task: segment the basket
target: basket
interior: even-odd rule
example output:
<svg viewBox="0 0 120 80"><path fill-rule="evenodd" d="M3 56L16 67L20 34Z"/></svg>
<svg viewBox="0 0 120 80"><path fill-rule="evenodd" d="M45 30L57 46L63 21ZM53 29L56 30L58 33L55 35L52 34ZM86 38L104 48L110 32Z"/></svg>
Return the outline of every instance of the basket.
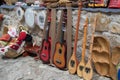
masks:
<svg viewBox="0 0 120 80"><path fill-rule="evenodd" d="M8 50L5 54L5 57L12 58L16 58L23 54L23 50L24 50L23 46L25 45L25 41L23 41L21 45L20 44L19 49L15 50L11 48L8 48Z"/></svg>
<svg viewBox="0 0 120 80"><path fill-rule="evenodd" d="M22 54L23 53L18 53L14 50L12 49L8 49L8 52L5 53L5 56L9 58L16 58Z"/></svg>
<svg viewBox="0 0 120 80"><path fill-rule="evenodd" d="M44 2L58 2L60 0L41 0Z"/></svg>
<svg viewBox="0 0 120 80"><path fill-rule="evenodd" d="M5 1L7 5L11 5L16 3L18 0L3 0Z"/></svg>

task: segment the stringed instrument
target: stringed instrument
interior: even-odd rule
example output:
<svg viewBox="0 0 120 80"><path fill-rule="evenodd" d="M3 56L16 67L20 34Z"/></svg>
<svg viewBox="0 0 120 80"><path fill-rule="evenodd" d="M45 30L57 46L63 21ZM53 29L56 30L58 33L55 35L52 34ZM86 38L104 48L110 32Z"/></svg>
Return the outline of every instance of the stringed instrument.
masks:
<svg viewBox="0 0 120 80"><path fill-rule="evenodd" d="M46 33L45 39L43 39L42 44L41 52L40 55L40 59L45 63L49 63L50 61L50 55L51 47L51 43L49 37L49 33L51 20L51 10L48 10L48 14L47 12L48 16L48 20L47 24Z"/></svg>
<svg viewBox="0 0 120 80"><path fill-rule="evenodd" d="M66 22L66 18L67 14L65 13L67 13L65 9L64 11L62 11L61 15L63 15L62 22L63 20L62 25L60 39L60 41L56 43L55 47L55 51L53 57L53 62L57 68L58 67L60 69L64 69L66 66L66 51L67 53L66 49L66 45L64 41L64 36L65 28L66 24L65 26Z"/></svg>
<svg viewBox="0 0 120 80"><path fill-rule="evenodd" d="M78 18L76 26L75 42L74 45L73 53L68 63L68 69L69 73L74 74L76 73L77 69L78 61L76 57L76 55L77 43L78 37L79 25L81 12L82 4L80 1L79 3L78 6L79 4L78 13Z"/></svg>
<svg viewBox="0 0 120 80"><path fill-rule="evenodd" d="M84 36L83 40L82 53L82 58L79 64L78 65L77 69L77 73L79 77L83 77L83 70L85 66L85 55L86 47L87 33L88 23L88 19L87 17L85 22L84 29L84 34L83 38Z"/></svg>
<svg viewBox="0 0 120 80"><path fill-rule="evenodd" d="M89 49L90 53L89 51L90 55L88 61L85 66L83 72L83 78L86 80L92 80L93 74L92 62L91 61L92 57L92 53L93 45L94 37L95 29L97 21L97 17L95 17L94 22L94 24L91 38L90 47L90 51Z"/></svg>

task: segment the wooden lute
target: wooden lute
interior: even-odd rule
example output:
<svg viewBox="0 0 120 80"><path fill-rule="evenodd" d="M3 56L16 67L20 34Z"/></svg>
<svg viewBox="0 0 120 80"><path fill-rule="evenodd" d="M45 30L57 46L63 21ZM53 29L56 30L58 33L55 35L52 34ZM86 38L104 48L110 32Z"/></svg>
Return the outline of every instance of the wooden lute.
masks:
<svg viewBox="0 0 120 80"><path fill-rule="evenodd" d="M93 70L91 61L92 57L92 53L93 45L94 37L95 29L97 21L97 17L95 17L94 22L94 24L91 38L90 47L89 51L90 55L88 61L85 66L83 72L83 78L86 80L91 80L93 76Z"/></svg>
<svg viewBox="0 0 120 80"><path fill-rule="evenodd" d="M78 13L78 18L76 26L75 42L74 45L73 53L68 63L68 69L69 73L74 74L76 73L77 69L78 61L76 57L76 53L77 45L78 33L79 29L79 25L81 12L82 3L80 1L79 3L78 6L79 4Z"/></svg>
<svg viewBox="0 0 120 80"><path fill-rule="evenodd" d="M85 55L86 47L87 33L88 23L88 19L87 17L85 22L84 29L84 34L83 38L84 36L83 40L82 53L82 57L80 63L78 64L77 71L77 75L81 77L83 77L83 70L85 66Z"/></svg>

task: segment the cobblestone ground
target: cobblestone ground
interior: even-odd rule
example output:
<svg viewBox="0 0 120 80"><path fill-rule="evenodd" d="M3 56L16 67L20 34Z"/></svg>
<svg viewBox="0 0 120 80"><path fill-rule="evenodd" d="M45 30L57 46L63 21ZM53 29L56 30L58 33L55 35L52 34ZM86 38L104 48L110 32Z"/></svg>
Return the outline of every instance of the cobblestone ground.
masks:
<svg viewBox="0 0 120 80"><path fill-rule="evenodd" d="M44 64L41 64L43 63L39 60L40 61L35 61L34 58L30 57L21 57L17 59L4 59L4 61L1 57L0 60L0 80L84 80L80 78L76 75L72 75L68 73L70 72L66 71L60 70L54 67ZM109 78L101 77L97 75L95 75L93 80L110 80Z"/></svg>

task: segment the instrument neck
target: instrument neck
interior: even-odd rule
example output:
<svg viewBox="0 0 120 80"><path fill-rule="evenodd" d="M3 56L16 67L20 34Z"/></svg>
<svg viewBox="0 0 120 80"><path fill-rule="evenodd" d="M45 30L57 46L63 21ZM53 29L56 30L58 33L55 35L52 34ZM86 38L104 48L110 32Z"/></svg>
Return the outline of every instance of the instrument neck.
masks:
<svg viewBox="0 0 120 80"><path fill-rule="evenodd" d="M84 27L84 34L83 38L84 36L83 40L82 51L82 60L84 60L85 56L86 46L87 34L87 27Z"/></svg>
<svg viewBox="0 0 120 80"><path fill-rule="evenodd" d="M46 35L45 40L48 40L50 27L50 22L47 23Z"/></svg>
<svg viewBox="0 0 120 80"><path fill-rule="evenodd" d="M79 25L80 20L81 10L82 5L81 7L80 3L79 1L78 15L78 18L76 26L76 30L75 41L74 46L74 50L73 50L76 55L77 46L78 36L78 35L80 23Z"/></svg>
<svg viewBox="0 0 120 80"><path fill-rule="evenodd" d="M90 46L90 52L89 50L90 55L89 59L91 60L92 54L93 45L94 39L94 35L97 22L97 17L95 17L94 22L94 26L93 27L91 39Z"/></svg>

